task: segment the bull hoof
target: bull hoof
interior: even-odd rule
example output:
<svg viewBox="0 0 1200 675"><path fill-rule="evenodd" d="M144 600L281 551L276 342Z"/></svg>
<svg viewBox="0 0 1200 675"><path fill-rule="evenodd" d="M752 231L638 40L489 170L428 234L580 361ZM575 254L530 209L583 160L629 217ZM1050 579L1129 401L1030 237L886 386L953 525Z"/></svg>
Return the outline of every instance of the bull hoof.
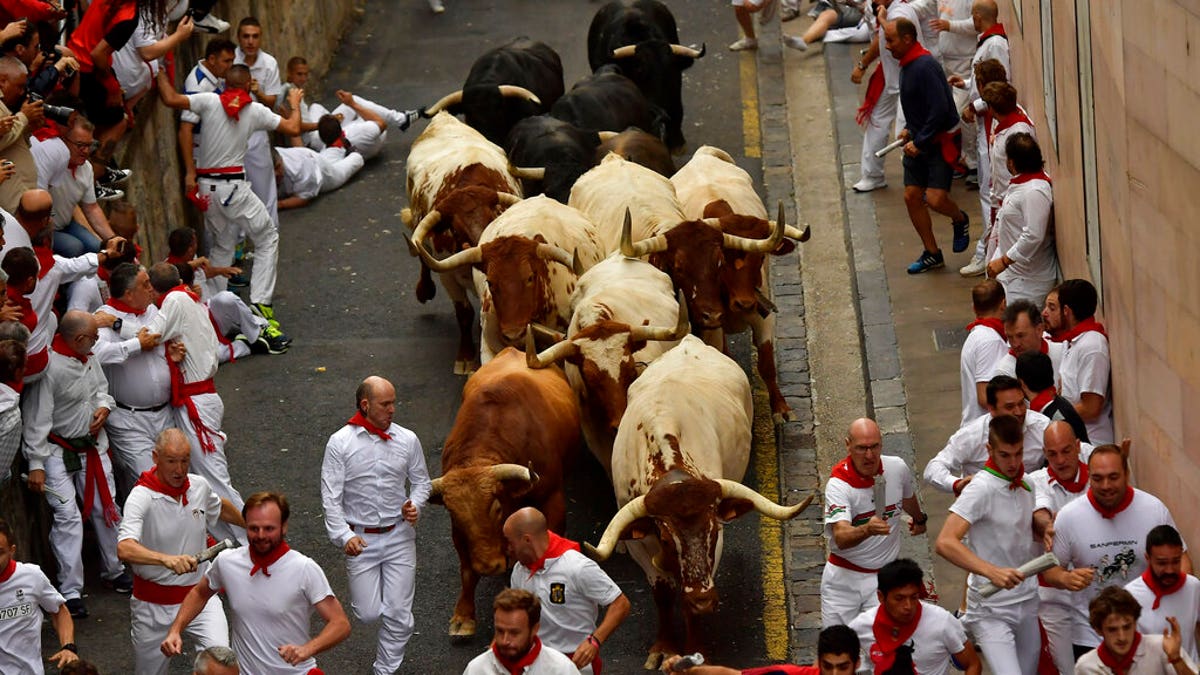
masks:
<svg viewBox="0 0 1200 675"><path fill-rule="evenodd" d="M476 628L476 622L471 619L465 619L457 617L451 619L448 633L451 638L462 638L475 636Z"/></svg>
<svg viewBox="0 0 1200 675"><path fill-rule="evenodd" d="M789 408L782 411L775 411L773 414L773 420L776 425L798 420L798 418L795 412Z"/></svg>
<svg viewBox="0 0 1200 675"><path fill-rule="evenodd" d="M437 290L436 284L432 283L424 283L423 281L418 283L416 290L416 296L419 302L423 304L434 298Z"/></svg>
<svg viewBox="0 0 1200 675"><path fill-rule="evenodd" d="M650 671L656 671L660 669L662 662L667 655L661 652L657 652L651 651L643 666L644 669Z"/></svg>
<svg viewBox="0 0 1200 675"><path fill-rule="evenodd" d="M465 375L469 376L477 370L479 366L478 361L459 359L455 361L454 370L454 375Z"/></svg>

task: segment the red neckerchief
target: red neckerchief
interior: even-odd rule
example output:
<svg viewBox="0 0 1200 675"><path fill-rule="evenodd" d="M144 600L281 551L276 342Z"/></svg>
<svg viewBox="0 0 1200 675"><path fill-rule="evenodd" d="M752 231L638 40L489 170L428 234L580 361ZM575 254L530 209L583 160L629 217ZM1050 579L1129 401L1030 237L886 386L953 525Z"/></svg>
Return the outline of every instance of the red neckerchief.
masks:
<svg viewBox="0 0 1200 675"><path fill-rule="evenodd" d="M363 415L361 411L357 411L348 421L347 424L362 427L370 433L386 441L391 439L391 434L377 427L373 424Z"/></svg>
<svg viewBox="0 0 1200 675"><path fill-rule="evenodd" d="M1113 510L1107 509L1100 504L1095 498L1092 489L1088 490L1087 497L1094 509L1105 519L1111 519L1127 508L1131 503L1134 497L1134 490L1131 486L1127 486L1126 494Z"/></svg>
<svg viewBox="0 0 1200 675"><path fill-rule="evenodd" d="M897 649L907 643L917 629L922 613L922 607L919 602L914 620L905 625L899 624L892 620L882 606L878 608L872 627L875 643L870 649L869 656L875 668L874 673L885 673L893 666Z"/></svg>
<svg viewBox="0 0 1200 675"><path fill-rule="evenodd" d="M55 266L55 260L53 252L51 248L46 246L33 246L32 249L35 253L39 264L38 278L41 279Z"/></svg>
<svg viewBox="0 0 1200 675"><path fill-rule="evenodd" d="M1034 180L1043 180L1052 185L1052 179L1043 171L1016 174L1010 181L1010 186L1013 185L1022 184Z"/></svg>
<svg viewBox="0 0 1200 675"><path fill-rule="evenodd" d="M248 548L248 552L253 565L250 572L250 576L253 577L255 573L261 570L265 577L271 577L267 568L291 550L286 541L282 541L277 547L268 553L263 555L258 554L252 545Z"/></svg>
<svg viewBox="0 0 1200 675"><path fill-rule="evenodd" d="M1090 317L1080 322L1073 328L1061 332L1051 338L1056 342L1068 342L1088 331L1094 331L1099 333L1107 339L1108 337L1103 325L1095 321L1094 317Z"/></svg>
<svg viewBox="0 0 1200 675"><path fill-rule="evenodd" d="M343 133L339 138L334 141L329 147L340 148L345 148L348 144L348 140Z"/></svg>
<svg viewBox="0 0 1200 675"><path fill-rule="evenodd" d="M157 477L157 467L154 467L141 474L135 486L144 486L151 490L168 496L181 501L182 505L188 505L187 492L190 487L190 480L186 475L183 484L180 488L174 488L163 482Z"/></svg>
<svg viewBox="0 0 1200 675"><path fill-rule="evenodd" d="M235 121L239 120L240 110L251 103L252 99L249 92L243 89L228 88L219 94L220 100L223 108L227 115Z"/></svg>
<svg viewBox="0 0 1200 675"><path fill-rule="evenodd" d="M1008 114L997 118L997 124L993 133L993 137L1019 123L1023 122L1032 127L1034 126L1032 122L1025 113L1025 112L1018 107Z"/></svg>
<svg viewBox="0 0 1200 675"><path fill-rule="evenodd" d="M535 636L531 648L525 655L515 662L508 660L496 651L494 642L491 646L493 654L498 662L512 675L520 675L528 667L534 663L540 654L542 644L539 638Z"/></svg>
<svg viewBox="0 0 1200 675"><path fill-rule="evenodd" d="M146 309L138 311L131 306L117 298L111 298L105 303L108 305L121 312L135 315L140 317L145 313Z"/></svg>
<svg viewBox="0 0 1200 675"><path fill-rule="evenodd" d="M978 318L966 326L966 329L969 333L975 326L984 326L992 329L1003 339L1007 342L1007 337L1005 333L1003 323L1001 319L992 317L986 317L984 318Z"/></svg>
<svg viewBox="0 0 1200 675"><path fill-rule="evenodd" d="M79 360L82 364L86 364L88 360L87 356L81 356L72 350L61 334L56 334L52 340L51 349L61 355Z"/></svg>
<svg viewBox="0 0 1200 675"><path fill-rule="evenodd" d="M7 290L7 297L20 307L22 312L21 323L32 332L37 327L37 315L33 307L30 299L16 291L13 287L9 286Z"/></svg>
<svg viewBox="0 0 1200 675"><path fill-rule="evenodd" d="M180 264L189 264L191 260L182 256L168 255L164 261L168 263L177 265Z"/></svg>
<svg viewBox="0 0 1200 675"><path fill-rule="evenodd" d="M1023 479L1024 472L1023 465L1019 465L1019 468L1017 476L1010 478L1001 472L996 464L989 457L984 466L985 471L1008 482L1008 489L1011 491L1019 488L1023 488L1028 491L1032 492L1031 488Z"/></svg>
<svg viewBox="0 0 1200 675"><path fill-rule="evenodd" d="M1007 40L1008 38L1005 30L1003 24L997 23L985 31L980 34L977 44L977 49L988 39L992 37L1001 37Z"/></svg>
<svg viewBox="0 0 1200 675"><path fill-rule="evenodd" d="M8 564L0 575L0 584L8 581L12 577L16 570L17 565L15 559L11 558L10 559Z"/></svg>
<svg viewBox="0 0 1200 675"><path fill-rule="evenodd" d="M1177 583L1172 586L1168 587L1161 586L1148 567L1142 574L1142 579L1149 589L1155 596L1152 609L1158 609L1163 596L1174 594L1186 584L1187 576L1181 573L1176 576L1178 576Z"/></svg>
<svg viewBox="0 0 1200 675"><path fill-rule="evenodd" d="M1040 341L1039 349L1040 353L1048 355L1048 344L1047 340L1043 337ZM1010 347L1009 354L1015 357L1020 356L1014 349Z"/></svg>
<svg viewBox="0 0 1200 675"><path fill-rule="evenodd" d="M1128 675L1133 663L1137 649L1141 641L1141 633L1137 632L1131 645L1128 651L1123 657L1119 657L1111 652L1106 643L1102 642L1097 649L1098 655L1102 663L1111 669L1115 675Z"/></svg>
<svg viewBox="0 0 1200 675"><path fill-rule="evenodd" d="M883 70L882 63L880 63L873 72L868 82L868 85L864 97L864 101L858 110L856 116L856 122L859 126L863 126L868 122L877 103L881 97L885 86L885 78Z"/></svg>
<svg viewBox="0 0 1200 675"><path fill-rule="evenodd" d="M1030 408L1040 413L1048 404L1054 400L1057 395L1057 391L1053 386L1038 393L1030 402Z"/></svg>
<svg viewBox="0 0 1200 675"><path fill-rule="evenodd" d="M198 303L200 302L200 297L187 286L181 283L180 285L172 288L162 295L156 303L157 306L161 308L162 303L171 293L178 292L184 293L194 301Z"/></svg>
<svg viewBox="0 0 1200 675"><path fill-rule="evenodd" d="M928 55L931 53L919 42L915 42L914 44L904 56L899 59L899 64L902 68L913 62L918 58L924 55Z"/></svg>
<svg viewBox="0 0 1200 675"><path fill-rule="evenodd" d="M875 476L863 476L854 466L849 456L834 466L831 472L831 477L839 478L847 483L852 487L859 489L873 487L875 483ZM880 467L876 475L883 475L883 470L882 460L880 461Z"/></svg>
<svg viewBox="0 0 1200 675"><path fill-rule="evenodd" d="M580 551L580 544L560 536L551 531L548 531L549 542L546 550L540 558L529 565L529 577L532 578L533 574L544 567L546 560L552 558L556 558L571 550Z"/></svg>
<svg viewBox="0 0 1200 675"><path fill-rule="evenodd" d="M1064 489L1073 494L1077 494L1083 491L1087 487L1089 479L1089 473L1087 465L1079 461L1076 477L1069 479L1063 479L1056 475L1052 468L1048 470L1048 478L1050 483L1058 482Z"/></svg>

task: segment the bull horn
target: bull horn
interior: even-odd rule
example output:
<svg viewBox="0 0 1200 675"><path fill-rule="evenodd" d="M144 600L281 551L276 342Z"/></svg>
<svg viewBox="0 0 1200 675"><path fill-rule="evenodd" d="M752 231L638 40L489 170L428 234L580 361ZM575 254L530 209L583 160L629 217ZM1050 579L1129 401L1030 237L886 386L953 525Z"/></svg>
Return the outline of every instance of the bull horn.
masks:
<svg viewBox="0 0 1200 675"><path fill-rule="evenodd" d="M636 45L626 45L621 47L614 49L612 53L612 58L617 59L627 58L634 55L636 51Z"/></svg>
<svg viewBox="0 0 1200 675"><path fill-rule="evenodd" d="M792 506L785 506L775 503L756 491L739 482L726 479L716 479L717 483L721 485L723 498L740 498L749 500L761 515L778 520L787 520L793 518L807 508L814 498L811 494L799 504Z"/></svg>
<svg viewBox="0 0 1200 675"><path fill-rule="evenodd" d="M532 468L516 464L506 463L491 465L490 470L493 477L498 481L513 480L520 480L531 484L539 481L539 476L534 472Z"/></svg>
<svg viewBox="0 0 1200 675"><path fill-rule="evenodd" d="M517 97L522 98L535 104L541 106L541 101L531 90L515 85L499 85L498 88L502 97Z"/></svg>
<svg viewBox="0 0 1200 675"><path fill-rule="evenodd" d="M538 256L544 260L557 262L563 265L569 269L575 270L575 259L573 255L564 249L558 246L550 244L539 244L536 249Z"/></svg>
<svg viewBox="0 0 1200 675"><path fill-rule="evenodd" d="M597 133L599 138L601 142L606 142L615 138L619 135L620 132L610 131L598 131Z"/></svg>
<svg viewBox="0 0 1200 675"><path fill-rule="evenodd" d="M511 175L519 179L530 180L544 180L545 176L545 167L516 167L509 163L508 170Z"/></svg>
<svg viewBox="0 0 1200 675"><path fill-rule="evenodd" d="M418 249L424 249L424 239L428 234L440 221L442 216L437 209L431 209L421 220L417 225L413 232L411 239L414 246Z"/></svg>
<svg viewBox="0 0 1200 675"><path fill-rule="evenodd" d="M496 192L498 203L507 207L513 206L522 201L522 198L514 194L506 192Z"/></svg>
<svg viewBox="0 0 1200 675"><path fill-rule="evenodd" d="M630 210L627 206L621 235L620 250L625 257L636 258L645 255L666 250L667 242L665 235L659 235L634 243L632 239L632 219Z"/></svg>
<svg viewBox="0 0 1200 675"><path fill-rule="evenodd" d="M732 235L727 233L723 234L723 245L727 248L735 249L753 253L770 253L776 250L782 241L786 225L783 219L783 210L782 203L780 203L779 219L771 224L772 228L769 236L765 239L754 239Z"/></svg>
<svg viewBox="0 0 1200 675"><path fill-rule="evenodd" d="M648 326L635 326L630 329L631 340L638 340L673 341L683 339L690 331L690 322L686 302L682 291L677 291L678 308L678 315L677 324L671 328Z"/></svg>
<svg viewBox="0 0 1200 675"><path fill-rule="evenodd" d="M413 242L421 259L430 270L440 273L445 273L464 266L477 264L482 261L482 250L480 246L473 246L465 250L459 251L442 260L438 260L423 246L416 246L416 242Z"/></svg>
<svg viewBox="0 0 1200 675"><path fill-rule="evenodd" d="M673 55L688 57L694 59L702 58L706 50L703 44L700 50L698 50L691 47L675 44L671 44L671 51Z"/></svg>
<svg viewBox="0 0 1200 675"><path fill-rule="evenodd" d="M606 528L598 545L593 547L588 542L584 542L585 553L594 560L602 561L610 557L623 531L634 522L648 515L644 502L645 495L636 497L623 506L614 516Z"/></svg>
<svg viewBox="0 0 1200 675"><path fill-rule="evenodd" d="M527 366L532 369L540 369L549 367L566 358L578 352L578 346L569 339L558 342L540 353L536 350L536 346L533 342L533 336L532 331L526 330L526 352Z"/></svg>
<svg viewBox="0 0 1200 675"><path fill-rule="evenodd" d="M461 103L463 98L463 91L459 90L447 95L425 110L426 117L431 117L437 113L450 107Z"/></svg>
<svg viewBox="0 0 1200 675"><path fill-rule="evenodd" d="M810 239L811 229L806 223L804 230L802 232L799 228L789 225L785 225L785 237L801 242L805 242Z"/></svg>

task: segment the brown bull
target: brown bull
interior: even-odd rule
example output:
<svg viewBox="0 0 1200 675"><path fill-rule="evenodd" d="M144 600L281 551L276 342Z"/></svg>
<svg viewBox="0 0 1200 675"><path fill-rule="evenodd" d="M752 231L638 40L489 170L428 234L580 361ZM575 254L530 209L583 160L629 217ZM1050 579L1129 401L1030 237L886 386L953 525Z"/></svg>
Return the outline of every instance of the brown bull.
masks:
<svg viewBox="0 0 1200 675"><path fill-rule="evenodd" d="M475 590L479 577L503 574L507 566L502 526L505 519L519 508L532 505L544 513L552 530L564 531L565 505L562 484L564 468L574 457L580 441L580 413L575 397L560 368L529 370L523 353L509 347L473 374L464 387L462 404L443 449L441 477L434 480L430 502L445 505L451 517L453 541L460 561L461 589L448 630L451 636L469 636L475 633Z"/></svg>

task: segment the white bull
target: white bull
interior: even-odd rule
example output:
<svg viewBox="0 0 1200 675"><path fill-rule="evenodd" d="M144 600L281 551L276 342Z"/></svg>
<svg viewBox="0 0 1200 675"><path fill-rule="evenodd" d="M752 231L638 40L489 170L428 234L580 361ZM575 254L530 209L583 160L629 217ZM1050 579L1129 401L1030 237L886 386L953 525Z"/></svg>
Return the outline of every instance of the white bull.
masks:
<svg viewBox="0 0 1200 675"><path fill-rule="evenodd" d="M599 164L580 177L571 190L568 204L586 214L598 228L606 254L617 251L620 245L621 231L627 209L632 217L632 235L635 241L647 238L662 228L674 226L685 219L672 185L668 179L645 167L610 152Z"/></svg>

